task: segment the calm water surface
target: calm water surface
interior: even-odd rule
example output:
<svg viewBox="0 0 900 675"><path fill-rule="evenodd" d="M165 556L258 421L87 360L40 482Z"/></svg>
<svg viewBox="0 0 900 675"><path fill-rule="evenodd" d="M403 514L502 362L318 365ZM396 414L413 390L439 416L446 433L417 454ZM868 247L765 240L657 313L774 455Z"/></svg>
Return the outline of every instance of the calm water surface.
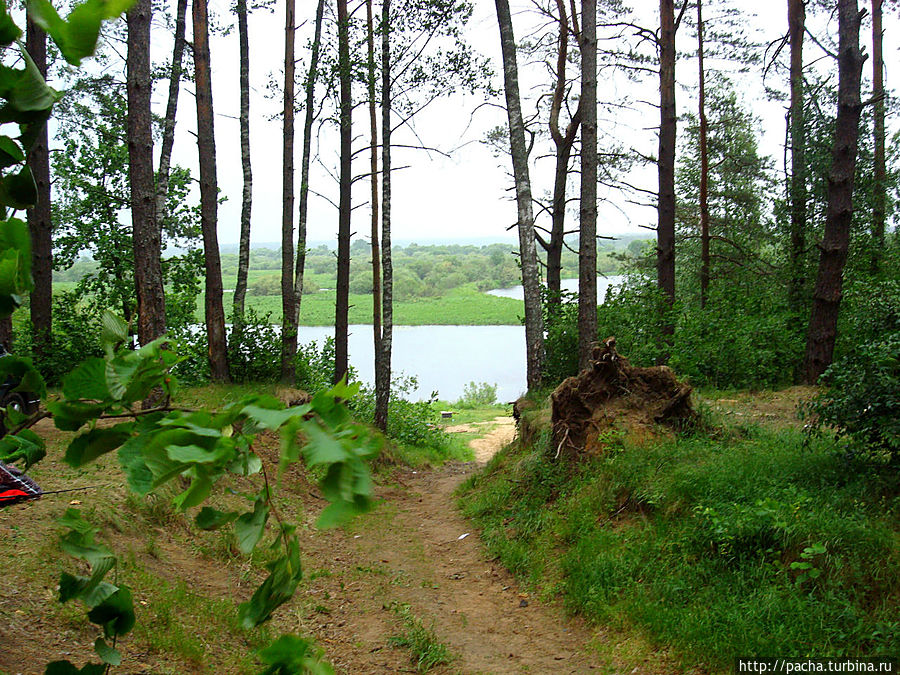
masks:
<svg viewBox="0 0 900 675"><path fill-rule="evenodd" d="M462 397L464 386L470 382L496 384L498 388L498 399L503 402L515 400L526 390L525 334L523 326L461 326L428 325L424 326L395 326L393 334L392 369L395 374L415 375L418 379L418 389L411 393L413 398L428 398L435 390L441 399L454 401ZM361 381L372 385L374 380L373 350L373 334L371 325L351 325L349 341L350 360ZM334 335L333 327L299 327L299 339L301 343L319 342ZM621 282L622 276L598 277L598 296L602 301L609 286ZM504 297L522 298L522 286L509 289L496 289L488 293ZM563 280L565 290L577 290L577 279Z"/></svg>

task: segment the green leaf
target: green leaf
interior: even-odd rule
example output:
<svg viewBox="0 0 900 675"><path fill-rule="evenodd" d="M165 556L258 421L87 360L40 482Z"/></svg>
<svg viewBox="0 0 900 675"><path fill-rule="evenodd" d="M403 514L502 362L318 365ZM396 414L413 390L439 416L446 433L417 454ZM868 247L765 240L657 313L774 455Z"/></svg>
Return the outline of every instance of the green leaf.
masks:
<svg viewBox="0 0 900 675"><path fill-rule="evenodd" d="M240 550L246 554L250 553L262 537L269 514L269 508L265 500L261 498L257 498L252 512L242 514L235 522L235 533L237 537Z"/></svg>
<svg viewBox="0 0 900 675"><path fill-rule="evenodd" d="M104 664L86 664L83 668L79 669L70 662L66 660L62 661L55 661L48 664L43 675L104 675L107 666Z"/></svg>
<svg viewBox="0 0 900 675"><path fill-rule="evenodd" d="M277 608L291 599L302 577L302 570L299 557L299 544L293 538L288 545L288 550L286 554L269 564L270 574L260 587L256 590L250 600L239 606L239 620L241 626L248 629L258 626L268 620Z"/></svg>
<svg viewBox="0 0 900 675"><path fill-rule="evenodd" d="M0 3L0 45L7 46L11 44L20 37L22 33L8 13L5 0Z"/></svg>
<svg viewBox="0 0 900 675"><path fill-rule="evenodd" d="M88 617L91 622L103 627L106 637L121 636L127 634L133 627L135 623L135 617L131 591L123 585L112 595L94 608L88 613Z"/></svg>
<svg viewBox="0 0 900 675"><path fill-rule="evenodd" d="M43 439L30 429L23 429L15 435L6 435L0 439L0 461L9 463L24 462L23 470L27 470L46 456L46 449Z"/></svg>
<svg viewBox="0 0 900 675"><path fill-rule="evenodd" d="M142 496L148 495L153 488L153 475L144 458L143 449L152 441L152 437L145 433L132 438L120 447L118 453L119 461L126 474L129 486L138 494Z"/></svg>
<svg viewBox="0 0 900 675"><path fill-rule="evenodd" d="M37 188L30 168L26 166L16 173L7 174L0 179L0 203L18 210L24 210L34 205L37 199Z"/></svg>
<svg viewBox="0 0 900 675"><path fill-rule="evenodd" d="M28 9L37 24L49 34L59 47L64 57L71 65L79 66L82 59L93 54L103 20L113 18L125 12L132 5L131 1L115 0L87 0L76 6L69 14L65 22L47 0L28 0Z"/></svg>
<svg viewBox="0 0 900 675"><path fill-rule="evenodd" d="M33 288L31 276L31 241L29 228L22 220L12 218L0 222L0 317L9 315L24 302L26 294ZM7 202L0 202L1 206Z"/></svg>
<svg viewBox="0 0 900 675"><path fill-rule="evenodd" d="M194 478L189 488L174 498L173 503L179 510L184 511L200 504L208 498L212 487L212 482L208 476L201 475Z"/></svg>
<svg viewBox="0 0 900 675"><path fill-rule="evenodd" d="M46 407L53 415L54 423L58 430L69 431L77 431L88 422L98 418L106 408L103 404L84 403L61 400L51 400L46 402Z"/></svg>
<svg viewBox="0 0 900 675"><path fill-rule="evenodd" d="M92 577L74 576L65 572L61 574L59 585L59 602L64 603L75 598L80 598L90 608L98 605L118 590L117 587L104 581L93 583Z"/></svg>
<svg viewBox="0 0 900 675"><path fill-rule="evenodd" d="M234 521L240 515L235 511L225 512L209 507L203 507L195 518L195 522L198 527L203 530L214 530Z"/></svg>
<svg viewBox="0 0 900 675"><path fill-rule="evenodd" d="M210 448L206 448L191 444L189 445L170 445L166 447L166 452L171 460L187 464L194 464L192 463L205 464L216 463L228 458L232 454L234 449L225 443L219 443Z"/></svg>
<svg viewBox="0 0 900 675"><path fill-rule="evenodd" d="M92 357L83 361L63 379L62 388L63 395L71 401L86 400L109 401L112 397L106 380L106 361L98 357Z"/></svg>
<svg viewBox="0 0 900 675"><path fill-rule="evenodd" d="M120 666L122 658L120 652L112 646L107 645L103 638L98 637L94 645L95 652L96 652L103 662L112 666Z"/></svg>
<svg viewBox="0 0 900 675"><path fill-rule="evenodd" d="M82 466L107 453L119 447L131 438L135 426L133 422L128 422L105 428L95 428L74 438L71 442L66 452L65 459L66 463L75 468Z"/></svg>
<svg viewBox="0 0 900 675"><path fill-rule="evenodd" d="M334 675L334 669L327 663L322 661L323 653L312 641L290 634L280 636L276 641L258 652L261 661L270 667L261 675Z"/></svg>
<svg viewBox="0 0 900 675"><path fill-rule="evenodd" d="M45 80L28 52L20 42L20 52L25 64L24 70L18 71L18 77L9 97L9 102L16 110L26 112L40 112L49 111L56 102L61 98L62 94L53 89L46 84Z"/></svg>
<svg viewBox="0 0 900 675"><path fill-rule="evenodd" d="M31 358L10 355L0 358L0 381L14 379L19 382L12 391L31 392L41 398L46 397L46 384L40 373L34 366Z"/></svg>
<svg viewBox="0 0 900 675"><path fill-rule="evenodd" d="M265 429L276 430L288 421L294 418L303 416L311 411L311 406L307 405L299 406L280 410L276 410L260 407L256 405L247 405L242 408L241 412L258 426Z"/></svg>
<svg viewBox="0 0 900 675"><path fill-rule="evenodd" d="M356 516L366 512L371 509L371 502L367 499L358 495L354 501L338 501L327 506L322 512L316 522L316 526L321 529L328 529L346 523Z"/></svg>
<svg viewBox="0 0 900 675"><path fill-rule="evenodd" d="M232 460L228 466L228 470L238 475L245 476L249 476L258 473L262 470L262 461L259 456L254 453L248 451Z"/></svg>
<svg viewBox="0 0 900 675"><path fill-rule="evenodd" d="M322 464L332 464L341 462L348 458L348 454L343 445L332 435L323 430L316 421L311 421L302 427L309 441L303 450L307 463L310 467Z"/></svg>
<svg viewBox="0 0 900 675"><path fill-rule="evenodd" d="M101 318L101 334L100 339L101 345L105 350L108 346L114 347L128 339L128 325L122 318L109 311L105 311Z"/></svg>
<svg viewBox="0 0 900 675"><path fill-rule="evenodd" d="M4 168L25 161L25 155L18 143L8 136L0 136L0 168Z"/></svg>

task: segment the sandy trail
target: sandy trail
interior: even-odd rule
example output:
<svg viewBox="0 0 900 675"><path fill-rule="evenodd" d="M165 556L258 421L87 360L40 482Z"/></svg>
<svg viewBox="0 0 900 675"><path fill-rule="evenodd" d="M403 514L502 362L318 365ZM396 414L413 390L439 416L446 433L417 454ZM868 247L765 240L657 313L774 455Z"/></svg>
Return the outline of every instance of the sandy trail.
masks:
<svg viewBox="0 0 900 675"><path fill-rule="evenodd" d="M451 664L431 671L437 673L589 673L602 664L585 649L593 634L580 621L566 618L560 606L545 604L523 593L509 573L498 563L487 560L476 531L457 513L454 491L462 481L515 436L512 418L497 418L486 435L471 442L477 462L449 465L437 470L401 472L395 486L379 491L385 502L376 512L362 519L353 530L311 535L309 545L320 549L315 561L332 560L306 591L306 612L300 619L302 629L316 634L340 673L416 672L407 650L389 646L389 638L401 631L392 605L403 602L428 625L432 623L439 638L457 657Z"/></svg>

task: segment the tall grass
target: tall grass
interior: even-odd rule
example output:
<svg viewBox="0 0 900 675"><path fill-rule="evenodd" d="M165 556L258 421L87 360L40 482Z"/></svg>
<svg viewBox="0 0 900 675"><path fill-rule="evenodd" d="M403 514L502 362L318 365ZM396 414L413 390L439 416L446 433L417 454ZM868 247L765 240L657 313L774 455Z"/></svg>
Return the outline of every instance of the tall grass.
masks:
<svg viewBox="0 0 900 675"><path fill-rule="evenodd" d="M685 663L727 668L736 656L759 655L897 655L900 644L900 477L846 464L825 438L811 442L799 432L754 431L750 435L722 440L697 435L641 447L620 438L604 456L574 466L557 461L543 448L511 448L464 486L461 503L466 514L480 522L488 548L518 576L548 594L560 593L570 610L611 625L641 632L659 646L672 648Z"/></svg>

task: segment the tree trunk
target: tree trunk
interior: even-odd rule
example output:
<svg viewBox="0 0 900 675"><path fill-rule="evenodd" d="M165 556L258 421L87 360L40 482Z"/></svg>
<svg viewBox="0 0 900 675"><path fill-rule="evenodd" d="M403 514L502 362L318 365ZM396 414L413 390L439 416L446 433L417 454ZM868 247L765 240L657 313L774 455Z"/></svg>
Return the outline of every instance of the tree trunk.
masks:
<svg viewBox="0 0 900 675"><path fill-rule="evenodd" d="M311 149L315 85L318 77L318 66L321 38L321 32L324 10L324 0L318 0L309 69L306 82L306 90L305 111L301 165L301 179L298 212L298 234L297 241L293 315L295 319L295 323L299 323L299 315L303 291L303 277L305 269L309 184L309 173Z"/></svg>
<svg viewBox="0 0 900 675"><path fill-rule="evenodd" d="M579 348L579 370L590 367L592 346L597 339L597 244L596 234L597 214L597 65L596 0L582 0L581 79L581 103L583 122L582 129L579 270L578 340Z"/></svg>
<svg viewBox="0 0 900 675"><path fill-rule="evenodd" d="M549 123L550 131L556 150L553 196L551 217L552 221L550 240L545 247L547 254L547 287L550 292L549 299L550 309L556 307L560 304L561 278L561 258L564 245L565 227L566 193L569 171L569 162L573 145L581 122L582 107L580 103L563 133L559 126L559 119L566 88L566 66L568 59L568 44L569 24L564 0L557 0L557 8L559 16L559 43L557 55L556 82L550 112Z"/></svg>
<svg viewBox="0 0 900 675"><path fill-rule="evenodd" d="M886 107L884 81L882 7L882 0L872 0L873 80L874 120L874 187L872 219L873 248L872 253L872 271L877 274L881 265L881 259L885 243L886 181L885 136L885 111Z"/></svg>
<svg viewBox="0 0 900 675"><path fill-rule="evenodd" d="M37 187L37 197L35 205L27 211L27 218L32 241L32 273L34 285L30 299L30 316L34 331L34 354L38 363L44 362L52 350L52 230L50 188L50 167L48 145L48 133L46 123L28 152L27 163L31 170ZM47 63L46 35L28 16L27 23L26 48L42 76L46 77Z"/></svg>
<svg viewBox="0 0 900 675"><path fill-rule="evenodd" d="M807 199L805 150L806 146L803 82L803 45L805 25L805 0L788 0L788 15L790 50L790 124L791 146L790 207L788 302L791 309L798 316L803 306L804 288L806 284L804 264L806 241Z"/></svg>
<svg viewBox="0 0 900 675"><path fill-rule="evenodd" d="M660 0L660 33L659 42L660 64L660 121L658 163L658 213L657 236L657 281L664 300L664 309L666 313L675 303L675 209L676 205L675 186L676 109L675 92L675 64L676 60L675 37L674 0ZM667 342L675 331L670 319L665 318L662 323L662 333ZM667 360L667 355L663 355L662 361Z"/></svg>
<svg viewBox="0 0 900 675"><path fill-rule="evenodd" d="M286 384L292 383L295 378L294 358L297 350L297 319L294 314L295 301L294 290L295 276L293 243L294 175L295 36L295 7L294 0L286 0L284 66L285 70L283 112L282 233L282 332L281 381Z"/></svg>
<svg viewBox="0 0 900 675"><path fill-rule="evenodd" d="M380 258L378 168L378 134L376 88L376 70L375 57L373 4L372 0L366 0L367 20L367 66L370 127L370 175L371 197L371 237L373 321L373 338L374 370L378 371L378 363L382 357L381 341L382 337L382 301L381 297L382 275ZM376 378L376 400L378 396L378 378ZM382 430L386 432L386 425Z"/></svg>
<svg viewBox="0 0 900 675"><path fill-rule="evenodd" d="M163 127L159 165L157 173L156 194L156 210L157 228L162 232L163 224L167 211L166 204L172 152L173 150L178 100L183 69L183 56L186 42L185 38L186 22L187 0L178 0L176 11L176 20L172 61L170 72L168 98Z"/></svg>
<svg viewBox="0 0 900 675"><path fill-rule="evenodd" d="M237 0L236 10L238 22L239 50L239 82L240 110L239 115L241 160L243 179L242 201L237 276L233 300L233 318L235 329L241 324L240 319L244 312L248 281L250 246L252 199L252 170L251 163L249 125L250 97L249 73L250 67L247 0Z"/></svg>
<svg viewBox="0 0 900 675"><path fill-rule="evenodd" d="M516 192L520 257L525 303L525 315L527 382L528 390L540 388L542 376L541 370L544 350L543 339L543 323L540 304L540 282L536 251L528 161L519 91L516 48L508 0L495 0L499 27L504 76L504 86L510 134L510 143Z"/></svg>
<svg viewBox="0 0 900 675"><path fill-rule="evenodd" d="M381 246L382 268L382 327L380 347L381 351L375 365L376 397L374 423L379 428L386 431L388 418L391 386L392 322L392 299L393 277L391 241L391 83L390 38L390 0L382 0L382 99L381 103L382 121L382 229Z"/></svg>
<svg viewBox="0 0 900 675"><path fill-rule="evenodd" d="M192 5L197 123L197 135L200 177L201 221L205 258L205 317L208 341L211 379L215 382L226 382L230 380L227 357L221 267L217 236L217 208L218 202L213 105L211 85L210 58L208 27L207 0L193 0Z"/></svg>
<svg viewBox="0 0 900 675"><path fill-rule="evenodd" d="M699 67L699 138L701 166L699 193L701 244L700 290L701 308L705 308L707 303L710 278L710 245L708 191L709 167L707 140L708 124L705 106L705 85L702 0L697 0L698 63Z"/></svg>
<svg viewBox="0 0 900 675"><path fill-rule="evenodd" d="M129 175L138 320L138 339L143 346L166 333L165 304L161 264L161 232L157 225L155 184L153 168L153 150L151 106L152 83L150 69L150 40L151 0L138 0L128 12L127 74Z"/></svg>
<svg viewBox="0 0 900 675"><path fill-rule="evenodd" d="M862 14L858 9L856 0L838 0L839 30L839 68L838 105L831 167L827 190L828 198L824 237L821 247L819 267L808 331L803 373L807 383L815 383L832 361L837 331L837 322L842 293L843 271L848 254L853 207L852 201L859 133L861 72L865 58L859 49L859 31Z"/></svg>
<svg viewBox="0 0 900 675"><path fill-rule="evenodd" d="M340 89L340 146L339 209L337 274L335 316L335 367L334 378L335 384L346 376L349 368L348 349L349 279L350 264L352 155L351 140L352 126L351 69L349 47L349 20L347 0L337 0L338 20L339 65Z"/></svg>

